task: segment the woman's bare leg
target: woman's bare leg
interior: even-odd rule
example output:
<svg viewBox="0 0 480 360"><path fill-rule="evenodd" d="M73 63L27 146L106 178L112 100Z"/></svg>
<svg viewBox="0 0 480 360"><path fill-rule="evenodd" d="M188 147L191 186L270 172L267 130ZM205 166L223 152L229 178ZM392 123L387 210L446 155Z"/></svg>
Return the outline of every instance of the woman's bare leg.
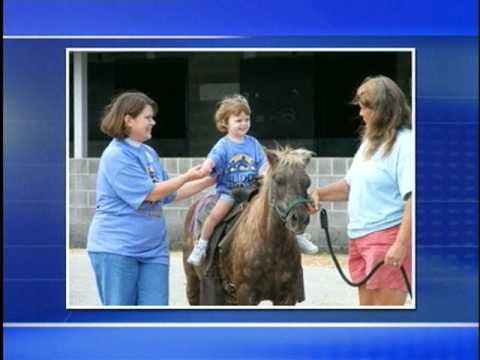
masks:
<svg viewBox="0 0 480 360"><path fill-rule="evenodd" d="M367 289L365 285L363 285L358 289L359 301L360 305L365 306L400 306L405 304L407 293L402 290L398 289L377 289L371 290Z"/></svg>

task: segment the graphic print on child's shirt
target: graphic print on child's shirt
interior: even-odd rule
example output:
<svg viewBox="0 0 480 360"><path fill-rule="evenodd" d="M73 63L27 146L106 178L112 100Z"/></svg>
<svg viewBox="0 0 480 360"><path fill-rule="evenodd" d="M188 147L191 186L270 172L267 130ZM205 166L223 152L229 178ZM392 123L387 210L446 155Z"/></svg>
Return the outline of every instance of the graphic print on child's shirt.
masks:
<svg viewBox="0 0 480 360"><path fill-rule="evenodd" d="M254 183L257 172L254 159L246 154L237 154L228 161L225 172L225 184L231 189L242 187L248 187Z"/></svg>

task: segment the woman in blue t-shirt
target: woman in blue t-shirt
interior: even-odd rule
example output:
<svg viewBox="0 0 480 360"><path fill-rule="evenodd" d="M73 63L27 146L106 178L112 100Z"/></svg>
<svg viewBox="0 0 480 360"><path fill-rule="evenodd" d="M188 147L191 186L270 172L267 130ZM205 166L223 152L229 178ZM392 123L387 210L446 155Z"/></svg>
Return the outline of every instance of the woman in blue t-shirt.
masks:
<svg viewBox="0 0 480 360"><path fill-rule="evenodd" d="M178 201L194 194L213 184L215 180L208 176L208 172L197 166L170 180L164 169L155 150L143 142L150 139L157 107L156 103L143 93L135 92L126 92L117 97L106 109L101 124L101 131L113 138L101 156L97 177L96 194L96 211L89 229L87 248L94 271L101 302L105 305L168 305L169 250L163 206L173 201Z"/></svg>
<svg viewBox="0 0 480 360"><path fill-rule="evenodd" d="M358 292L360 305L404 305L408 289L401 273L400 266L404 267L410 282L412 269L411 225L413 180L414 180L412 163L413 143L411 128L411 111L404 94L395 82L384 76L366 78L358 89L352 103L359 106L364 125L361 130L361 138L362 142L344 179L314 190L311 195L318 209L320 201L348 201L348 209L349 221L347 230L350 238L349 245L349 268L352 281L357 282L363 279L377 263L384 260L386 265L381 267L365 285L360 286Z"/></svg>

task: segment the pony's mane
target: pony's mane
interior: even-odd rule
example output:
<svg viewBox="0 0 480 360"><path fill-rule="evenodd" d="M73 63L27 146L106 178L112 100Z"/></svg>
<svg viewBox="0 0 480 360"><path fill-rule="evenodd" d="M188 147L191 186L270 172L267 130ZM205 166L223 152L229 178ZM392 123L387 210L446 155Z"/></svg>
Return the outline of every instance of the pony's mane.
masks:
<svg viewBox="0 0 480 360"><path fill-rule="evenodd" d="M277 161L275 168L279 166L291 167L300 165L301 166L305 166L314 154L315 153L311 151L303 148L294 149L287 145L288 146L283 147L277 146L277 149L266 149L267 157L273 156L276 157ZM264 175L259 181L260 187L260 198L266 198L268 190L268 184L272 176L272 166L269 162Z"/></svg>
<svg viewBox="0 0 480 360"><path fill-rule="evenodd" d="M286 147L279 147L276 149L269 149L268 151L274 154L278 159L278 164L286 166L303 165L307 162L304 161L311 158L314 153L313 152L303 148L294 149L287 145Z"/></svg>

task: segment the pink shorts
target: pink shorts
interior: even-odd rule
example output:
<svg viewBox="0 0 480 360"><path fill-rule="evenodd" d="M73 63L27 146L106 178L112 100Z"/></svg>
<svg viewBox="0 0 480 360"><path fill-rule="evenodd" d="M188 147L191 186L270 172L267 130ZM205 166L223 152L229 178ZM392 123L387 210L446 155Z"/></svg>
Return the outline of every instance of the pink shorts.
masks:
<svg viewBox="0 0 480 360"><path fill-rule="evenodd" d="M352 282L358 282L364 279L375 266L385 258L386 253L395 240L400 226L396 226L353 239L349 241L349 257L348 262ZM400 267L396 267L388 265L382 265L370 279L366 282L366 288L371 290L385 288L402 290L408 292ZM409 246L406 256L402 264L407 275L410 284L411 284L412 262L412 258L411 247Z"/></svg>

